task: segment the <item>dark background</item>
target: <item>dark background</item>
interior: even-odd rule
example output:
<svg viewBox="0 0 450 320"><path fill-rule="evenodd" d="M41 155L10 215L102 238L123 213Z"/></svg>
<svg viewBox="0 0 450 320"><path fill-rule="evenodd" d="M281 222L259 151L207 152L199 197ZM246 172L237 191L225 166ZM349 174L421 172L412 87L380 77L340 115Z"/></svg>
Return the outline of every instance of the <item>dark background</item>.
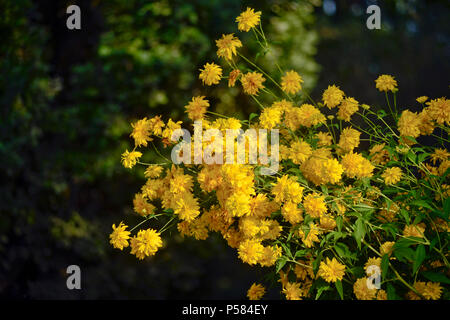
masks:
<svg viewBox="0 0 450 320"><path fill-rule="evenodd" d="M161 299L186 298L241 299L253 282L262 280L265 269L249 267L238 260L236 252L214 234L206 241L184 240L174 234L165 234L166 247L155 256L142 262L125 252L116 251L108 244L112 223L123 221L132 226L140 220L132 212L132 197L144 182L142 170L125 170L120 163L120 154L131 145L129 123L145 116L163 115L164 119L186 120L182 107L195 95L201 93L211 98L214 111L246 117L257 109L253 102L236 89L228 89L225 84L205 89L198 80L198 69L206 62L217 61L214 41L224 33L233 32L243 40L250 55L256 46L247 41L249 35L238 32L234 18L248 6L262 11L263 27L276 52L281 49L284 54L277 59L281 65L297 70L305 79L304 87L318 101L327 85L334 83L362 103L382 105L385 97L375 89L374 80L382 73L394 75L399 83L398 101L402 108L418 108L415 98L424 94L434 98L448 95L449 52L449 1L402 0L394 1L274 1L198 0L191 1L95 0L65 1L33 0L0 0L0 298L20 299ZM72 264L80 265L82 272L82 290L67 290L65 269ZM367 30L365 10L370 3L381 6L382 30ZM66 29L66 8L71 4L80 5L82 30ZM279 288L271 288L268 297L279 298ZM260 62L268 71L274 71L270 60ZM148 160L156 160L155 155L149 153Z"/></svg>

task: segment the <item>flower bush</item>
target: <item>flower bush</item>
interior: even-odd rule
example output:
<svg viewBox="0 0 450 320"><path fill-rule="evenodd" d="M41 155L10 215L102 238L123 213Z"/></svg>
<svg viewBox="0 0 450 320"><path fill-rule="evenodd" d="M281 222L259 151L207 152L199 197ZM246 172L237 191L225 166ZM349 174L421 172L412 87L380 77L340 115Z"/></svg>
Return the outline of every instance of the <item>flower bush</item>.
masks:
<svg viewBox="0 0 450 320"><path fill-rule="evenodd" d="M135 143L134 149L123 153L122 162L125 167L144 166L147 180L133 200L134 211L144 219L129 231L126 224L113 225L110 242L117 249L131 248L131 253L139 259L155 255L163 245L162 235L169 229L176 229L182 236L204 241L212 232L220 234L229 246L236 249L238 258L249 265L265 267L268 271L263 283L254 283L247 292L248 299L261 299L267 287L279 286L281 294L288 300L303 299L448 299L449 267L448 256L450 199L450 154L447 150L450 118L450 101L445 98L430 99L423 96L416 99L422 111L399 110L396 95L398 84L392 75L380 75L375 81L375 87L386 96L387 110L362 104L334 84L325 89L320 102L315 102L302 88L303 79L296 71L284 69L275 62L280 74L269 75L251 59L240 53L244 45L235 34L227 34L216 40L218 61L206 63L199 73L199 79L207 86L217 85L226 78L229 87L239 87L261 107L260 114L252 114L245 120L228 117L209 111L210 103L206 96L195 96L186 106L187 117L193 121L201 120L201 130L219 129L224 135L227 129L279 129L279 169L274 175L262 175L260 170L266 163L260 158L255 165L249 161L249 147L245 151L247 161L243 164L176 164L161 154L152 141L160 138L165 148L171 148L178 142L171 139L173 132L182 127L182 122L169 119L166 123L158 115L133 122L131 136ZM248 8L236 20L239 32L252 32L263 53L271 50L261 24L261 13ZM163 160L154 164L141 161L145 148L153 147ZM211 139L202 142L201 153L213 146L224 146L228 141ZM141 229L153 219L163 220L165 225L158 230L151 228ZM264 105L257 96L262 93L270 95L273 99L272 105ZM262 136L253 141L260 145Z"/></svg>

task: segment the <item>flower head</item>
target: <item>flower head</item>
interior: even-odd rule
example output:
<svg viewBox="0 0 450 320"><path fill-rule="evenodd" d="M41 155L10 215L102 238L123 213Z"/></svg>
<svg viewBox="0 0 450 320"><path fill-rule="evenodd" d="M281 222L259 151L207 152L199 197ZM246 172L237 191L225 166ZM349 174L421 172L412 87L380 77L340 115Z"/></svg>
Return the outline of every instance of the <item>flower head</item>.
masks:
<svg viewBox="0 0 450 320"><path fill-rule="evenodd" d="M375 80L376 84L376 88L380 91L385 91L383 92L391 91L395 91L397 87L397 82L392 75L381 75Z"/></svg>
<svg viewBox="0 0 450 320"><path fill-rule="evenodd" d="M337 114L337 118L341 120L348 121L350 121L351 116L356 112L358 111L358 101L351 97L348 97L343 100L339 107L338 113Z"/></svg>
<svg viewBox="0 0 450 320"><path fill-rule="evenodd" d="M125 230L129 227L122 223L124 222L120 222L120 224L116 227L114 223L112 226L113 231L110 235L110 244L112 244L114 248L116 248L122 250L124 247L128 247L129 243L128 242L130 232Z"/></svg>
<svg viewBox="0 0 450 320"><path fill-rule="evenodd" d="M153 140L150 136L150 132L152 128L151 120L150 120L145 117L145 118L140 120L135 123L132 124L133 130L130 136L134 138L135 142L135 146L138 147L142 145L147 147L147 142Z"/></svg>
<svg viewBox="0 0 450 320"><path fill-rule="evenodd" d="M391 168L387 168L381 176L384 180L386 185L388 185L395 184L401 180L402 172L402 170L398 167L393 167Z"/></svg>
<svg viewBox="0 0 450 320"><path fill-rule="evenodd" d="M203 68L204 69L200 69L201 72L199 76L199 79L201 79L203 83L209 86L213 84L218 84L222 76L222 68L218 65L214 63L206 63Z"/></svg>
<svg viewBox="0 0 450 320"><path fill-rule="evenodd" d="M236 49L242 47L242 44L240 40L232 34L226 34L228 35L223 34L221 39L216 40L216 44L218 49L217 51L217 55L228 60L231 60L232 56L237 54L236 53Z"/></svg>
<svg viewBox="0 0 450 320"><path fill-rule="evenodd" d="M130 152L127 150L122 154L122 163L125 168L130 168L130 169L136 164L138 160L142 155L142 153L138 151L134 151Z"/></svg>
<svg viewBox="0 0 450 320"><path fill-rule="evenodd" d="M238 22L238 30L247 32L252 28L253 28L260 23L260 19L261 13L260 11L255 12L254 9L247 7L246 11L243 12L236 18L236 22Z"/></svg>
<svg viewBox="0 0 450 320"><path fill-rule="evenodd" d="M265 79L262 74L255 71L256 72L249 72L243 75L241 79L242 85L245 93L251 95L257 95L258 91L263 88L265 87L262 83L266 80Z"/></svg>
<svg viewBox="0 0 450 320"><path fill-rule="evenodd" d="M230 87L234 87L235 85L235 83L238 77L241 73L239 69L235 69L230 72L228 80L228 86Z"/></svg>
<svg viewBox="0 0 450 320"><path fill-rule="evenodd" d="M264 287L260 284L253 283L251 287L249 289L247 293L247 298L248 296L249 300L260 300L265 293L266 291Z"/></svg>
<svg viewBox="0 0 450 320"><path fill-rule="evenodd" d="M345 273L345 265L344 265L340 263L333 257L332 261L327 257L325 263L323 260L320 264L318 275L324 279L328 282L335 282L338 280L342 280L343 277Z"/></svg>
<svg viewBox="0 0 450 320"><path fill-rule="evenodd" d="M325 105L330 109L340 104L344 96L344 92L334 85L330 86L328 86L328 87L323 93L323 94L322 98Z"/></svg>
<svg viewBox="0 0 450 320"><path fill-rule="evenodd" d="M264 249L263 245L258 241L256 240L248 239L244 241L239 245L238 252L239 258L244 262L249 264L252 265L256 264L261 259L263 255Z"/></svg>
<svg viewBox="0 0 450 320"><path fill-rule="evenodd" d="M209 106L210 105L208 100L203 96L196 96L192 98L192 99L189 103L189 104L185 106L186 110L185 112L188 113L188 117L193 121L202 119L206 111Z"/></svg>
<svg viewBox="0 0 450 320"><path fill-rule="evenodd" d="M300 285L299 283L295 283L287 282L283 290L282 290L285 295L287 300L301 300L302 295L303 297L303 292L300 287Z"/></svg>
<svg viewBox="0 0 450 320"><path fill-rule="evenodd" d="M152 229L145 230L140 230L137 235L131 239L131 254L135 254L138 259L142 260L147 256L151 256L155 254L162 245L162 241L160 235L156 230Z"/></svg>
<svg viewBox="0 0 450 320"><path fill-rule="evenodd" d="M302 89L301 84L302 82L303 84L303 80L300 75L296 72L292 70L291 71L287 71L285 75L282 77L281 86L283 91L289 94L295 94Z"/></svg>

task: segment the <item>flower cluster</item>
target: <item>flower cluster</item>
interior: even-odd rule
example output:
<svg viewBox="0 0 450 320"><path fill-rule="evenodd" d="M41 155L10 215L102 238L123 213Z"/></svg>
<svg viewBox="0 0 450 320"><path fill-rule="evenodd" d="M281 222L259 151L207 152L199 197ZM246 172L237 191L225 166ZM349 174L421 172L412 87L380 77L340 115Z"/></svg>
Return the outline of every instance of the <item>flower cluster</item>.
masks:
<svg viewBox="0 0 450 320"><path fill-rule="evenodd" d="M181 236L204 240L214 233L222 237L243 263L267 269L280 284L280 293L288 300L323 298L360 299L438 299L448 297L449 271L448 255L450 199L450 154L447 150L450 116L450 101L443 97L427 101L429 97L419 97L420 111L403 110L399 116L396 95L398 84L391 75L381 75L375 80L376 88L385 94L390 112L378 110L349 96L337 85L328 85L317 104L302 88L303 78L294 70L283 71L277 76L270 76L238 50L244 45L235 34L227 34L216 40L218 58L225 63L207 62L200 71L199 78L206 86L219 85L225 77L229 87L238 86L262 108L259 116L244 120L222 116L214 119L207 96L195 96L185 106L188 118L193 121L202 120L201 132L211 128L223 133L230 129L276 129L280 131L279 148L280 170L273 175L261 175L260 168L267 164L260 158L255 164L249 161L249 146L244 147L245 163L239 164L204 163L190 164L164 162L157 164L141 163L144 149L153 139L160 139L165 147L173 146L172 133L183 124L170 119L166 123L158 116L133 122L131 135L135 146L130 153L127 149L122 156L123 167L132 168L138 164L145 166L145 182L133 201L134 211L144 219L142 224L153 219L165 222L161 230L141 229L133 237L125 224L113 225L110 243L120 250L129 246L133 255L140 259L153 255L163 246L161 235L170 228L175 227ZM261 28L261 13L248 8L236 20L240 32L253 31L262 50L271 50ZM228 144L237 144L237 140L216 139L205 140L191 154L192 159L213 149L218 159L224 159L223 147ZM263 285L254 283L247 292L248 299L261 299L267 291ZM371 286L374 267L382 281L379 287ZM246 136L260 148L262 137ZM261 94L269 94L272 100L269 104L260 98ZM369 141L369 147L364 150L362 141ZM429 136L425 143L420 141L421 136Z"/></svg>

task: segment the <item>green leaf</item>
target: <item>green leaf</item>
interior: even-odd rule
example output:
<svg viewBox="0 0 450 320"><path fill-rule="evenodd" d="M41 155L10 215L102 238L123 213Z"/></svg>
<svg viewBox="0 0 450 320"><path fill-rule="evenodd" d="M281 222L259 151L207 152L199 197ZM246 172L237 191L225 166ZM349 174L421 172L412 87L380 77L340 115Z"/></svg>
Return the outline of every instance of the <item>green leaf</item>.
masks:
<svg viewBox="0 0 450 320"><path fill-rule="evenodd" d="M276 266L276 273L277 273L283 268L287 261L287 258L284 256L280 257L277 261Z"/></svg>
<svg viewBox="0 0 450 320"><path fill-rule="evenodd" d="M416 200L412 202L411 201L411 205L415 205L414 206L427 208L431 210L435 210L434 209L430 204L423 200Z"/></svg>
<svg viewBox="0 0 450 320"><path fill-rule="evenodd" d="M408 211L404 209L401 209L400 212L403 217L408 225L410 224L410 219Z"/></svg>
<svg viewBox="0 0 450 320"><path fill-rule="evenodd" d="M448 219L448 216L450 212L450 197L448 197L444 202L443 209L447 216L446 218Z"/></svg>
<svg viewBox="0 0 450 320"><path fill-rule="evenodd" d="M389 264L389 256L386 254L384 254L382 258L381 265L382 277L383 282L384 280L387 276Z"/></svg>
<svg viewBox="0 0 450 320"><path fill-rule="evenodd" d="M341 300L344 300L343 294L343 290L342 283L340 280L337 280L335 284L336 286L336 288L341 298Z"/></svg>
<svg viewBox="0 0 450 320"><path fill-rule="evenodd" d="M306 250L299 250L295 253L295 257L294 258L302 257L305 256L306 252Z"/></svg>
<svg viewBox="0 0 450 320"><path fill-rule="evenodd" d="M396 293L394 287L393 288L392 284L388 283L387 286L387 296L388 300L399 300L399 298Z"/></svg>
<svg viewBox="0 0 450 320"><path fill-rule="evenodd" d="M361 242L363 239L365 235L366 231L364 221L360 218L359 217L356 221L355 228L353 235L358 245L358 248L361 249Z"/></svg>
<svg viewBox="0 0 450 320"><path fill-rule="evenodd" d="M252 119L258 116L259 115L255 113L251 113L249 116L249 123L250 123Z"/></svg>
<svg viewBox="0 0 450 320"><path fill-rule="evenodd" d="M339 256L342 258L345 258L347 254L348 249L346 245L342 243L337 243L334 247L334 248Z"/></svg>
<svg viewBox="0 0 450 320"><path fill-rule="evenodd" d="M407 157L412 163L416 163L417 158L415 154L411 150L407 153Z"/></svg>
<svg viewBox="0 0 450 320"><path fill-rule="evenodd" d="M450 279L448 279L443 273L439 273L427 271L426 272L422 272L422 275L431 281L443 283L450 284Z"/></svg>
<svg viewBox="0 0 450 320"><path fill-rule="evenodd" d="M402 248L398 248L394 250L394 254L396 258L400 261L405 263L409 263L414 260L414 250L410 249L412 248L407 248L403 247Z"/></svg>
<svg viewBox="0 0 450 320"><path fill-rule="evenodd" d="M413 266L413 275L416 273L425 258L426 254L426 253L424 245L420 244L417 248L415 252L415 254Z"/></svg>
<svg viewBox="0 0 450 320"><path fill-rule="evenodd" d="M343 220L342 216L338 216L336 219L336 224L339 232L341 232L343 225Z"/></svg>
<svg viewBox="0 0 450 320"><path fill-rule="evenodd" d="M316 295L315 300L318 300L321 295L324 292L322 291L326 291L330 289L330 286L322 286L324 287L319 287Z"/></svg>
<svg viewBox="0 0 450 320"><path fill-rule="evenodd" d="M418 163L422 163L429 155L428 153L421 153L418 157Z"/></svg>

